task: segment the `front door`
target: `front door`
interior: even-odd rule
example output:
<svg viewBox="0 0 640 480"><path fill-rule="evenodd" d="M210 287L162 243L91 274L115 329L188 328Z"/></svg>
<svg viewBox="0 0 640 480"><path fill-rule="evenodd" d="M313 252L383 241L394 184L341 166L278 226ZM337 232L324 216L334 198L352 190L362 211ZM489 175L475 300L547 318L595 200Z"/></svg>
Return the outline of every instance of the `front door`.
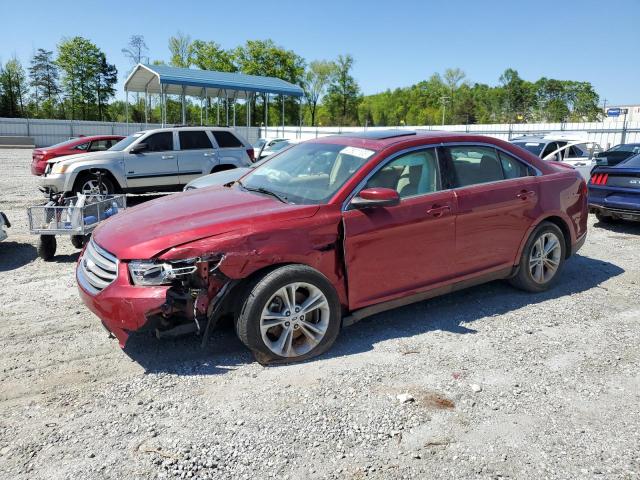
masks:
<svg viewBox="0 0 640 480"><path fill-rule="evenodd" d="M174 148L173 131L154 133L142 139L140 143L145 143L147 147L143 152L125 154L125 171L128 189L150 191L157 189L163 190L179 186L179 173L177 159L177 153Z"/></svg>
<svg viewBox="0 0 640 480"><path fill-rule="evenodd" d="M179 138L180 148L178 156L178 165L180 173L180 183L185 184L205 174L209 174L217 162L216 153L208 133L204 130L183 130L179 132Z"/></svg>
<svg viewBox="0 0 640 480"><path fill-rule="evenodd" d="M455 223L456 203L453 191L443 191L437 157L434 147L404 154L388 162L370 178L364 188L381 187L394 188L402 198L398 206L382 207L359 210L347 208L343 215L345 242L345 262L347 267L349 303L351 310L423 290L455 276Z"/></svg>
<svg viewBox="0 0 640 480"><path fill-rule="evenodd" d="M491 147L466 144L440 148L441 156L447 163L448 181L455 190L458 204L456 223L456 237L455 256L457 260L457 268L461 275L465 275L511 267L516 260L517 252L526 233L537 216L539 197L538 181L533 168L510 155Z"/></svg>

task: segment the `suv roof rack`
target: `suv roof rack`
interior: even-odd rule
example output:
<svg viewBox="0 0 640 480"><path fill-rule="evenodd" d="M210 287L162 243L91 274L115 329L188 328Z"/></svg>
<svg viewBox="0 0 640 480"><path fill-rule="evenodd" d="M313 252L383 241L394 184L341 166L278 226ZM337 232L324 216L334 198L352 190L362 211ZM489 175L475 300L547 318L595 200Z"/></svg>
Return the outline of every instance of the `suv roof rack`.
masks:
<svg viewBox="0 0 640 480"><path fill-rule="evenodd" d="M415 135L418 134L414 131L404 130L393 130L379 130L360 132L345 132L343 135L351 137L367 139L380 140L398 137Z"/></svg>

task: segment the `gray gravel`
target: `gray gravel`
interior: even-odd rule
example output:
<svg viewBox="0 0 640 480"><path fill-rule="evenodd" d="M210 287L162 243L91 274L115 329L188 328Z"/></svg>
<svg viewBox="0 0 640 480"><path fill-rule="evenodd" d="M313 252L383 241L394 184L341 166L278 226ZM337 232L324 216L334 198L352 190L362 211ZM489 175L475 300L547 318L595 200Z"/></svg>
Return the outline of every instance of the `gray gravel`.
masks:
<svg viewBox="0 0 640 480"><path fill-rule="evenodd" d="M73 273L77 252L66 238L60 240L57 261L48 264L36 258L35 239L27 234L25 206L40 199L28 170L30 151L0 150L0 207L14 223L9 240L0 244L0 477L15 479L144 479L167 478L221 479L502 478L638 478L640 474L640 331L640 225L603 226L591 220L588 240L580 255L570 260L556 289L544 294L525 294L497 282L375 316L343 331L334 348L327 355L303 364L265 368L256 363L227 327L216 333L204 352L195 338L161 342L150 338L136 339L124 353L78 299Z"/></svg>

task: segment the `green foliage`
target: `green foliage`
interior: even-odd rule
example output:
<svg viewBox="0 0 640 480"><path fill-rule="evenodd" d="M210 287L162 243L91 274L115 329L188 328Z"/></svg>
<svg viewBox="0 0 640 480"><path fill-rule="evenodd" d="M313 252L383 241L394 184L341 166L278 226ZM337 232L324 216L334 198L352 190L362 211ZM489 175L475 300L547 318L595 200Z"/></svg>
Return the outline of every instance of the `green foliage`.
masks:
<svg viewBox="0 0 640 480"><path fill-rule="evenodd" d="M210 70L226 72L233 72L237 71L237 67L235 63L235 58L232 52L223 49L216 42L210 41L195 40L190 46L190 56L194 65L199 68L205 70Z"/></svg>
<svg viewBox="0 0 640 480"><path fill-rule="evenodd" d="M358 108L361 101L360 89L356 81L351 74L354 61L352 55L340 55L335 63L335 67L330 84L327 90L327 94L324 100L328 111L331 123L339 125L358 125Z"/></svg>
<svg viewBox="0 0 640 480"><path fill-rule="evenodd" d="M22 117L26 116L25 104L27 97L27 84L25 72L19 60L14 57L5 64L4 67L0 64L0 116L13 117Z"/></svg>
<svg viewBox="0 0 640 480"><path fill-rule="evenodd" d="M169 49L171 54L170 63L173 66L183 68L187 68L191 66L193 62L191 48L191 37L180 32L178 34L169 38Z"/></svg>
<svg viewBox="0 0 640 480"><path fill-rule="evenodd" d="M53 52L41 48L36 51L31 61L31 65L29 69L30 85L32 87L33 109L34 116L44 116L50 118L55 118L60 95L61 91L59 85L59 73L53 58Z"/></svg>
<svg viewBox="0 0 640 480"><path fill-rule="evenodd" d="M323 60L318 61L312 61L304 75L302 81L302 86L310 117L309 122L310 126L315 126L318 103L323 96L330 82L335 74L337 68L335 62Z"/></svg>

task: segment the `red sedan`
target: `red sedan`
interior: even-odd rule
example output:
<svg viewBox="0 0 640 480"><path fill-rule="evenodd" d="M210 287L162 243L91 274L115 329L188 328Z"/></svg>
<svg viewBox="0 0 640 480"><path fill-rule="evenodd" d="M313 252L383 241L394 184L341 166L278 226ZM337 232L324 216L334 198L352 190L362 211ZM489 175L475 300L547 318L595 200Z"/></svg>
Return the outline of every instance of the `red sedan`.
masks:
<svg viewBox="0 0 640 480"><path fill-rule="evenodd" d="M95 136L84 136L75 138L44 148L37 148L33 150L32 156L31 173L40 176L44 174L47 163L50 159L62 156L107 150L124 138L123 136L111 135L97 135Z"/></svg>
<svg viewBox="0 0 640 480"><path fill-rule="evenodd" d="M538 293L551 287L558 278L565 261L583 245L587 232L587 188L579 173L570 167L543 161L519 147L494 138L441 132L378 131L322 138L295 145L247 173L236 183L186 192L155 200L116 215L97 228L79 260L76 274L82 300L124 344L133 331L154 331L159 338L192 331L207 335L222 315L232 314L239 337L261 362L303 360L328 350L342 327L372 314L492 280L505 279L518 288Z"/></svg>

